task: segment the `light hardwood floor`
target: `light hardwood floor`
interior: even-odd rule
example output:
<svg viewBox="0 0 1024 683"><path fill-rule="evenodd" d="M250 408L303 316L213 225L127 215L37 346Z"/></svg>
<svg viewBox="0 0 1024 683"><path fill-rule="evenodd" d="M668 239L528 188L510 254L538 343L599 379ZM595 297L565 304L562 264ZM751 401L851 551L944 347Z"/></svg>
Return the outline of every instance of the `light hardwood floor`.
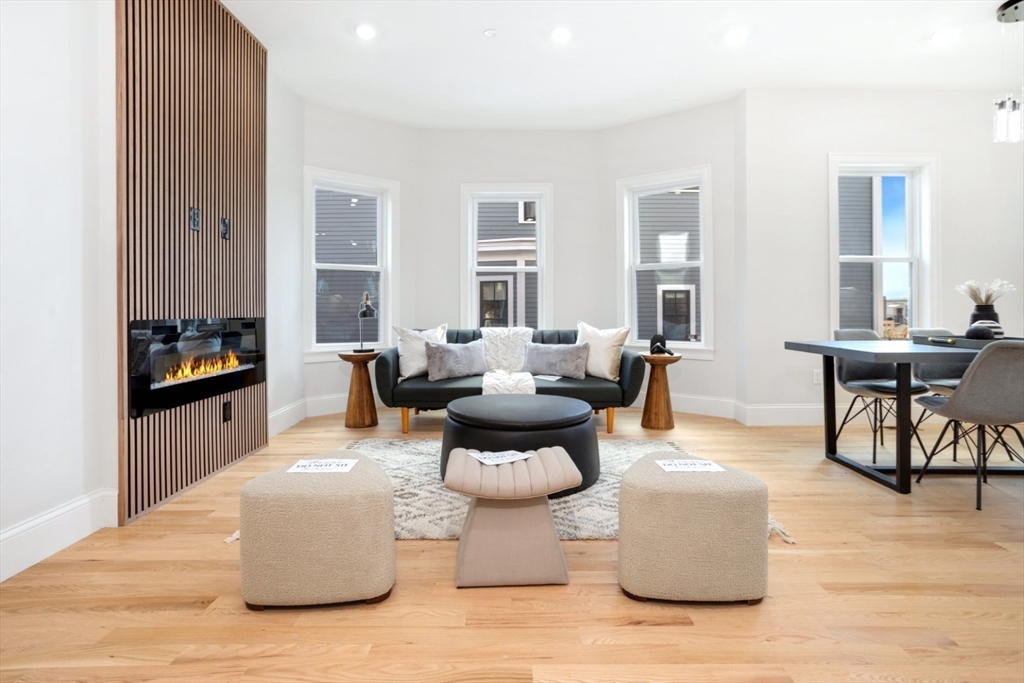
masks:
<svg viewBox="0 0 1024 683"><path fill-rule="evenodd" d="M271 440L270 446L125 528L102 530L0 585L0 682L57 681L652 681L1023 681L1024 673L1024 481L994 476L986 487L983 512L973 510L973 481L965 477L933 477L903 497L822 459L821 428L746 428L732 421L678 414L673 432L645 432L637 410L618 410L615 435L599 437L672 439L692 452L751 471L769 483L771 512L797 540L796 546L771 538L768 597L759 605L637 603L617 590L615 541L563 542L572 580L568 586L454 589L455 541L399 541L398 580L392 596L382 604L247 612L239 595L238 544L223 541L238 528L239 487L256 475L304 456L336 448L355 438L401 437L398 411L382 410L375 429L347 430L340 415L309 419ZM444 413L414 415L409 438L439 438ZM844 452L871 449L866 429L843 435ZM893 432L882 458L891 459Z"/></svg>

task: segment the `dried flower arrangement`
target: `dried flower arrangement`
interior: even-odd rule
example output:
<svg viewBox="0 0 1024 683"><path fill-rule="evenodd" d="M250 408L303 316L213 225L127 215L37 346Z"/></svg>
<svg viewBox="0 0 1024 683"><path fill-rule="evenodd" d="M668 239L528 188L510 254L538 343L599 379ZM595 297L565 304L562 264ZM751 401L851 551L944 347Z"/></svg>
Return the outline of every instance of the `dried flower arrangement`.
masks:
<svg viewBox="0 0 1024 683"><path fill-rule="evenodd" d="M974 280L970 280L960 285L955 286L958 292L967 296L977 305L991 305L999 298L1005 294L1016 289L1013 285L1006 281L999 279L995 279L991 284L987 283L981 284Z"/></svg>

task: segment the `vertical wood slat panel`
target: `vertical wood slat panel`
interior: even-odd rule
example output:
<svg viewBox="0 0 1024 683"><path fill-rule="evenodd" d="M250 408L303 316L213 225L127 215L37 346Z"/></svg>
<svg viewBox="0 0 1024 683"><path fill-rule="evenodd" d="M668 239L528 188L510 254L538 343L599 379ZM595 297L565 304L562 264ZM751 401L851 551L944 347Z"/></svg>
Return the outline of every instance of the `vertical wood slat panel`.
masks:
<svg viewBox="0 0 1024 683"><path fill-rule="evenodd" d="M264 383L137 419L127 419L127 352L128 322L136 319L265 316L265 105L266 51L217 0L171 3L160 0L118 0L119 171L119 356L122 363L119 478L121 491L119 517L122 523L144 513L267 442L266 388ZM201 210L201 231L189 229L189 207ZM220 238L220 217L231 220L231 239ZM231 400L233 421L224 424L221 405Z"/></svg>

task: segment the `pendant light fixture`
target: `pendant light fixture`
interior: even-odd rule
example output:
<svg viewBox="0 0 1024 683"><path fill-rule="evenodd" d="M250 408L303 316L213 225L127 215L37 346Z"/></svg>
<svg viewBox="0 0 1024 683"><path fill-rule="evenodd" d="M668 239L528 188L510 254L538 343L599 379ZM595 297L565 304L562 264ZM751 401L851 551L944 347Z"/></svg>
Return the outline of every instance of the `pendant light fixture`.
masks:
<svg viewBox="0 0 1024 683"><path fill-rule="evenodd" d="M994 141L1016 143L1024 139L1024 119L1022 115L1021 101L1013 94L1008 94L994 101L993 128ZM997 11L997 21L1006 24L1018 23L1024 20L1024 0L1009 0L1001 5Z"/></svg>

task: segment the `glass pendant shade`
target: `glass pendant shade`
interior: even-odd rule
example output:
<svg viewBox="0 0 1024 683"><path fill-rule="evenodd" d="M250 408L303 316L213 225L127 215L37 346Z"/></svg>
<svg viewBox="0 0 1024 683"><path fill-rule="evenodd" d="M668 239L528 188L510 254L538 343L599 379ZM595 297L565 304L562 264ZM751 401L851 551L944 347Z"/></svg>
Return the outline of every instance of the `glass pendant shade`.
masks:
<svg viewBox="0 0 1024 683"><path fill-rule="evenodd" d="M994 102L994 141L1015 143L1021 141L1024 136L1021 102L1012 95L1007 96Z"/></svg>

